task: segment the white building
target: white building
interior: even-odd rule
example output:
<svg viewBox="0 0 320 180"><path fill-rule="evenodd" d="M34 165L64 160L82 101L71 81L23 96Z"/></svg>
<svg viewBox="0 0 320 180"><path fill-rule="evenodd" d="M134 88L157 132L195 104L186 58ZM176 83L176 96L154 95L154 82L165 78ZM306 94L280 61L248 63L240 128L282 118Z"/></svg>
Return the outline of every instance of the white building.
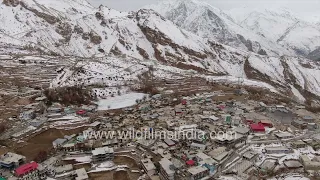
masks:
<svg viewBox="0 0 320 180"><path fill-rule="evenodd" d="M26 157L21 155L9 152L8 153L1 155L0 160L0 167L9 168L15 168L22 164L26 161Z"/></svg>
<svg viewBox="0 0 320 180"><path fill-rule="evenodd" d="M151 177L151 176L156 174L156 168L152 161L151 160L147 158L148 159L143 159L141 160L144 171L146 172L149 177Z"/></svg>
<svg viewBox="0 0 320 180"><path fill-rule="evenodd" d="M188 171L190 174L190 179L192 180L196 180L201 179L207 176L209 176L209 169L206 168L201 166L195 166L190 168L189 167Z"/></svg>
<svg viewBox="0 0 320 180"><path fill-rule="evenodd" d="M175 177L175 172L173 163L166 158L162 158L159 162L160 166L160 173L159 175L161 180L173 180L175 179L174 175Z"/></svg>
<svg viewBox="0 0 320 180"><path fill-rule="evenodd" d="M92 150L92 159L94 162L98 162L103 161L113 160L114 156L114 152L113 148L105 147L100 147L102 148L97 148L94 150Z"/></svg>

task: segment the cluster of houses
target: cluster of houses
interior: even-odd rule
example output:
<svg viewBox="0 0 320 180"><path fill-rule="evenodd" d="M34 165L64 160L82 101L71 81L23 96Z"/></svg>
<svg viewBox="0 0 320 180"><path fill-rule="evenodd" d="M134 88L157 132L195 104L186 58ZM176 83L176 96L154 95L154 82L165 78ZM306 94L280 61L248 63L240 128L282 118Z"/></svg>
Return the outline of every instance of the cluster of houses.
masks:
<svg viewBox="0 0 320 180"><path fill-rule="evenodd" d="M48 108L43 105L45 97L36 98L36 103L24 107L19 117L22 121L26 121L34 123L44 118L44 123L61 121L70 118L81 117L88 118L88 114L97 114L87 125L87 129L82 133L61 137L53 141L52 144L55 154L44 162L26 162L26 157L13 153L7 153L1 156L0 161L1 168L6 168L14 171L14 177L18 179L44 179L48 177L59 179L89 179L89 173L87 169L74 169L73 164L61 165L57 162L76 156L82 158L87 157L85 162L94 165L113 161L121 149L131 148L128 156L136 156L140 158L133 158L140 167L139 172L144 179L151 179L158 178L162 180L188 179L193 180L208 179L231 174L247 180L256 171L272 170L278 165L268 158L258 165L260 155L269 156L276 154L292 154L296 149L313 148L316 153L320 147L320 141L312 138L307 141L294 139L301 135L302 130L306 130L304 135L309 132L315 132L318 128L317 123L318 119L311 116L291 116L295 114L294 109L284 105L268 105L251 100L245 102L232 100L222 101L214 101L214 93L204 93L180 99L168 96L156 95L132 107L123 109L120 113L112 112L96 113L97 106L65 107L59 104L54 104ZM282 162L288 169L296 167L314 171L320 170L318 154L314 154L313 159L305 155L299 155L299 159L289 159ZM105 136L98 137L87 135L94 132L116 132L133 133L132 129L138 130L141 138L134 136L124 137L118 134L109 138ZM282 117L288 114L292 117L291 123L287 124L288 128L282 129L281 125L282 121L273 117L280 112ZM266 144L270 144L276 141L287 141L280 146L267 146L256 152L252 145ZM64 154L64 158L55 156L58 154ZM147 134L152 134L155 136L142 136ZM171 132L174 135L168 136Z"/></svg>

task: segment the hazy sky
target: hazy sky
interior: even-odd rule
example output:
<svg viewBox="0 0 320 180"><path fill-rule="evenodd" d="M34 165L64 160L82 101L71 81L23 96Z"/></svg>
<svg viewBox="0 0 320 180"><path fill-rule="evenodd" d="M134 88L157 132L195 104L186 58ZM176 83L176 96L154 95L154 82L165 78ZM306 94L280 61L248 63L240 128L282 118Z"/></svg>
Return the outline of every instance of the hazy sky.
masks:
<svg viewBox="0 0 320 180"><path fill-rule="evenodd" d="M285 7L292 10L292 11L299 12L306 14L311 13L316 13L320 11L320 0L203 0L221 9L227 10L233 8L246 6L251 8L260 7ZM162 0L88 0L92 5L97 6L101 4L108 6L108 7L123 11L136 10L145 5L152 4Z"/></svg>

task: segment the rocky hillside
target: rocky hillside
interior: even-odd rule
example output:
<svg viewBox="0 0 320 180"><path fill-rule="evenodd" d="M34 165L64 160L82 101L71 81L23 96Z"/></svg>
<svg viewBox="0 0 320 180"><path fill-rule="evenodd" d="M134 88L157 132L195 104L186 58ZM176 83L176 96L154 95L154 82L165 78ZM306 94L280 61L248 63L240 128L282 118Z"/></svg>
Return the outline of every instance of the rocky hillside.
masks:
<svg viewBox="0 0 320 180"><path fill-rule="evenodd" d="M84 0L5 0L0 6L0 22L4 25L0 27L0 46L4 53L35 53L86 58L113 56L119 56L123 59L132 59L132 63L137 64L143 61L157 62L163 69L176 68L183 71L191 70L201 76L224 76L241 77L266 82L283 93L289 92L306 96L310 94L320 94L320 73L319 64L302 58L292 58L285 56L280 57L280 53L289 54L294 52L265 39L257 41L250 41L238 34L234 34L235 30L229 29L234 21L229 16L220 12L219 16L210 8L202 8L197 6L198 10L185 4L188 13L192 10L199 13L205 11L206 15L204 19L194 17L185 21L170 21L154 10L142 9L136 12L121 12L102 6L96 9ZM115 58L105 58L105 63L109 63L106 69L113 68L117 70ZM52 84L61 85L69 85L69 78L59 78ZM180 11L170 13L172 18L176 14L181 20L185 19L189 14L179 16ZM82 77L75 77L72 68L64 73L71 74L74 81ZM187 22L198 31L191 30L182 25ZM215 29L208 29L204 27L195 26L207 23ZM210 38L204 34L211 32L216 32L214 38ZM89 74L91 80L95 74ZM58 77L69 77L62 74ZM271 54L278 55L273 57L269 56ZM103 74L100 76L111 76ZM225 41L219 37L224 37ZM219 38L219 42L214 40ZM121 65L125 69L127 66Z"/></svg>

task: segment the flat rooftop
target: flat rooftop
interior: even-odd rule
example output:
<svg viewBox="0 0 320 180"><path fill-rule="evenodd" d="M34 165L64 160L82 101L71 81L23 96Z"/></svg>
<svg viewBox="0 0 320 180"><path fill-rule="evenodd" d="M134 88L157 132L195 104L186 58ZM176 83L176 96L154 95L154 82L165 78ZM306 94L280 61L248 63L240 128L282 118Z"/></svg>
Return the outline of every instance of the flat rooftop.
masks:
<svg viewBox="0 0 320 180"><path fill-rule="evenodd" d="M169 167L173 166L173 163L169 160L166 158L162 158L159 162L160 165L168 175L171 175L175 173L175 171L174 171Z"/></svg>
<svg viewBox="0 0 320 180"><path fill-rule="evenodd" d="M106 147L102 147L100 148L96 148L93 150L92 151L93 156L100 155L109 154L114 153L114 152L113 148Z"/></svg>
<svg viewBox="0 0 320 180"><path fill-rule="evenodd" d="M146 158L147 159L143 159L141 160L142 164L147 171L156 169L155 165L154 164L150 159Z"/></svg>
<svg viewBox="0 0 320 180"><path fill-rule="evenodd" d="M207 168L200 166L196 166L189 168L188 171L190 174L195 175L196 175L203 172L209 170Z"/></svg>
<svg viewBox="0 0 320 180"><path fill-rule="evenodd" d="M24 156L10 152L9 152L5 154L0 157L0 162L5 164L9 164L13 162L19 162L19 160L24 159L25 159L25 156Z"/></svg>

